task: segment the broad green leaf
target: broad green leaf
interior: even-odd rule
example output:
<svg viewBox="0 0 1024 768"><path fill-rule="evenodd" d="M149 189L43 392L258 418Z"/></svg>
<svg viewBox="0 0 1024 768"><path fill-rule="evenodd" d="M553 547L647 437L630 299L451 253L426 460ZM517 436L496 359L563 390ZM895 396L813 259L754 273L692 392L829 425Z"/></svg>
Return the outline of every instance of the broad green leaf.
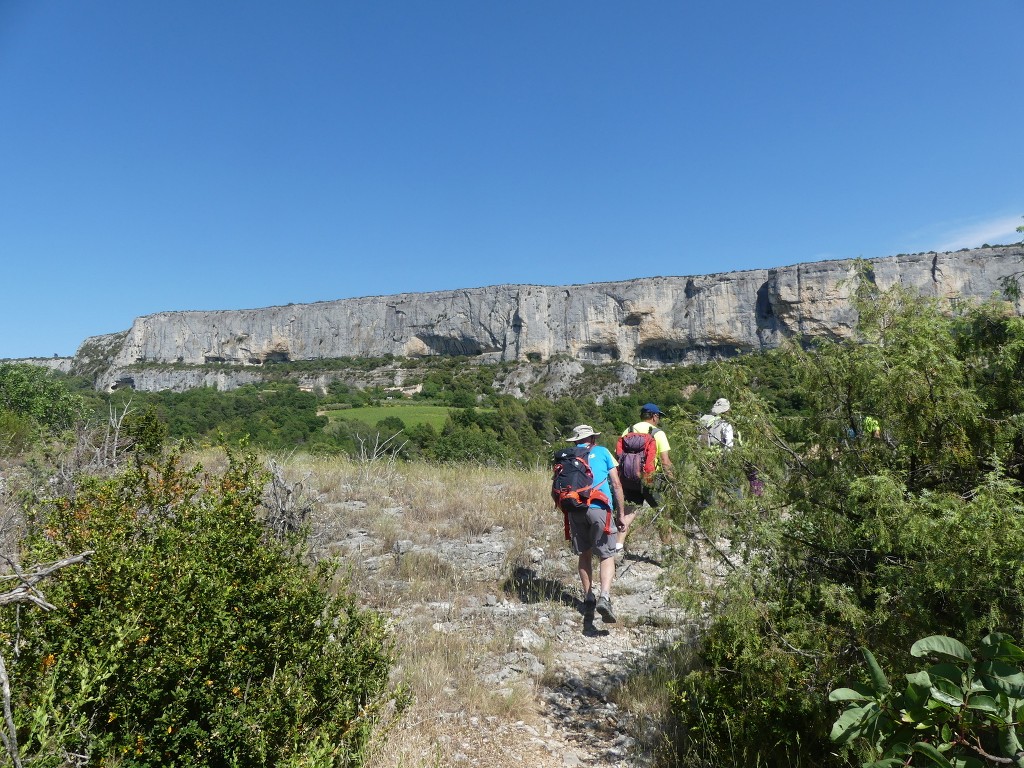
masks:
<svg viewBox="0 0 1024 768"><path fill-rule="evenodd" d="M902 715L901 720L907 723L932 723L934 719L932 710L919 706L900 711Z"/></svg>
<svg viewBox="0 0 1024 768"><path fill-rule="evenodd" d="M926 757L934 764L946 768L953 768L948 759L944 756L933 746L925 742L917 742L912 747L913 751Z"/></svg>
<svg viewBox="0 0 1024 768"><path fill-rule="evenodd" d="M982 695L971 696L967 703L969 709L981 711L994 714L1001 714L999 706L997 702L993 697Z"/></svg>
<svg viewBox="0 0 1024 768"><path fill-rule="evenodd" d="M866 722L873 721L878 711L878 706L872 703L861 707L851 707L844 711L835 722L829 737L838 743L843 744L863 733Z"/></svg>
<svg viewBox="0 0 1024 768"><path fill-rule="evenodd" d="M1013 663L1024 661L1024 650L1019 647L1011 636L1000 633L992 633L984 638L979 651L984 658L1001 660Z"/></svg>
<svg viewBox="0 0 1024 768"><path fill-rule="evenodd" d="M921 639L914 643L911 649L911 655L918 657L933 653L969 663L973 661L973 656L967 646L956 639L940 635L934 635Z"/></svg>
<svg viewBox="0 0 1024 768"><path fill-rule="evenodd" d="M917 672L906 676L907 683L906 690L903 695L911 707L924 707L932 687L932 681L927 672Z"/></svg>
<svg viewBox="0 0 1024 768"><path fill-rule="evenodd" d="M850 688L839 688L832 691L829 695L829 701L835 702L844 701L863 701L869 699L866 695Z"/></svg>
<svg viewBox="0 0 1024 768"><path fill-rule="evenodd" d="M862 768L897 768L904 765L904 760L897 758L886 758L879 761L864 764Z"/></svg>
<svg viewBox="0 0 1024 768"><path fill-rule="evenodd" d="M905 758L911 755L912 751L910 745L910 740L916 734L903 728L893 734L894 740L885 748L884 755L891 757L900 757Z"/></svg>
<svg viewBox="0 0 1024 768"><path fill-rule="evenodd" d="M964 693L960 686L950 681L943 678L936 678L930 690L931 697L936 700L953 707L959 707L963 705L964 701Z"/></svg>
<svg viewBox="0 0 1024 768"><path fill-rule="evenodd" d="M932 684L929 673L925 671L920 671L913 673L907 674L906 678L909 684L915 686L930 687Z"/></svg>
<svg viewBox="0 0 1024 768"><path fill-rule="evenodd" d="M962 685L963 680L965 673L964 669L951 663L940 663L928 667L927 672L932 678L939 677L949 680L958 685Z"/></svg>
<svg viewBox="0 0 1024 768"><path fill-rule="evenodd" d="M1012 638L1008 634L997 632L993 632L983 638L981 642L983 646L995 646L1004 641L1012 641Z"/></svg>
<svg viewBox="0 0 1024 768"><path fill-rule="evenodd" d="M886 693L891 689L891 685L871 651L866 648L861 648L862 652L864 656L875 692L881 694Z"/></svg>
<svg viewBox="0 0 1024 768"><path fill-rule="evenodd" d="M1014 698L1024 698L1024 674L1015 666L996 660L987 660L978 664L977 671L979 677L989 691L1000 691Z"/></svg>
<svg viewBox="0 0 1024 768"><path fill-rule="evenodd" d="M1011 725L1004 728L1000 728L998 734L999 746L1004 756L1009 757L1015 756L1021 749L1021 744L1015 730L1015 727Z"/></svg>
<svg viewBox="0 0 1024 768"><path fill-rule="evenodd" d="M930 695L931 685L908 684L904 697L909 709L926 707Z"/></svg>

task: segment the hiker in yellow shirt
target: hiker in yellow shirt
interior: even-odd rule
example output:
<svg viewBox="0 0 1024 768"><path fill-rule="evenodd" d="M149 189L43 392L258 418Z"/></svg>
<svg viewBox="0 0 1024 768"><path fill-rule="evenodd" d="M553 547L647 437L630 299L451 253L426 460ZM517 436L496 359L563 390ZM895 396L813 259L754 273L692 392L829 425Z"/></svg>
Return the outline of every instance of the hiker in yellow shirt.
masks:
<svg viewBox="0 0 1024 768"><path fill-rule="evenodd" d="M672 473L672 463L669 456L670 446L666 433L659 426L664 413L655 403L646 403L641 408L641 420L623 431L622 436L632 432L651 434L656 444L656 457L655 476L653 482L642 484L638 487L623 487L625 502L624 511L621 517L621 525L616 546L616 552L622 551L629 528L637 513L637 509L646 502L651 508L661 507L662 499L656 488L658 481L663 477L671 479Z"/></svg>

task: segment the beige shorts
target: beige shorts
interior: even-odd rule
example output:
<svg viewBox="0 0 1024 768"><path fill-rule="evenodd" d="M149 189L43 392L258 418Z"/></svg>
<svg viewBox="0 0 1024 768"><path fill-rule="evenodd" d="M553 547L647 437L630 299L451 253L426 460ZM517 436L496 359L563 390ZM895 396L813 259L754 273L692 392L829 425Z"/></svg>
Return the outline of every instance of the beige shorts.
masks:
<svg viewBox="0 0 1024 768"><path fill-rule="evenodd" d="M570 536L573 552L578 555L593 550L602 560L614 556L616 539L614 521L611 526L612 534L605 533L605 528L608 522L609 511L600 507L591 507L585 512L569 512Z"/></svg>

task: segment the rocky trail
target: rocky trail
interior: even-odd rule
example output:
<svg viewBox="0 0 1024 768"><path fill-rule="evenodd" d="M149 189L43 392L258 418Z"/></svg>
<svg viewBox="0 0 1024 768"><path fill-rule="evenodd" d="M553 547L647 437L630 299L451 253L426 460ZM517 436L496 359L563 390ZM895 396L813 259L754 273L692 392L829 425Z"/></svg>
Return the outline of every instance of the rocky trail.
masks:
<svg viewBox="0 0 1024 768"><path fill-rule="evenodd" d="M653 766L660 725L655 719L616 704L617 693L646 668L657 652L691 637L693 624L683 612L670 604L668 590L662 580L665 552L656 534L640 517L618 566L611 599L618 622L610 623L584 611L574 555L562 539L559 525L524 536L498 525L480 533L426 542L399 538L388 544L365 528L335 529L327 551L360 564L365 599L389 611L405 644L398 672L425 661L416 657L431 652L457 656L451 668L438 667L438 680L422 684L416 704L392 737L397 758L379 760L374 766L515 765L550 767L585 765L614 767ZM451 587L442 597L433 589L418 597L411 583L429 571L445 574ZM507 709L475 706L482 699L501 701L504 696L510 703ZM404 512L398 507L387 512L400 520Z"/></svg>

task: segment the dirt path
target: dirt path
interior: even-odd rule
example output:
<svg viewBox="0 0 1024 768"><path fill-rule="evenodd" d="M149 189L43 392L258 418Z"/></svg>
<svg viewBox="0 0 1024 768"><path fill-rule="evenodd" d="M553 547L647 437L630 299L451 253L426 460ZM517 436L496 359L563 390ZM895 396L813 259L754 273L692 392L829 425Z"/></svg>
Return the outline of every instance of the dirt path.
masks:
<svg viewBox="0 0 1024 768"><path fill-rule="evenodd" d="M367 501L349 500L326 504L321 532L322 550L350 567L349 584L365 603L391 615L400 654L395 680L408 680L415 700L371 760L368 768L446 768L451 765L556 767L589 765L611 767L653 766L659 725L632 705L618 706L617 701L637 701L620 695L622 687L639 678L659 651L692 636L692 621L671 603L663 578L666 554L653 528L639 518L631 535L627 557L618 567L611 598L618 621L612 625L584 613L575 561L559 525L510 529L495 524L486 530L408 528L412 506L387 506L366 495ZM407 540L393 536L397 530L414 534ZM522 507L538 506L531 498Z"/></svg>
<svg viewBox="0 0 1024 768"><path fill-rule="evenodd" d="M628 557L620 563L613 587L613 607L618 621L612 625L584 612L577 598L561 608L561 625L556 635L554 662L538 692L546 722L552 732L547 745L557 744L555 765L645 766L653 764L652 746L657 736L649 731L653 724L641 722L639 718L614 704L615 691L647 665L647 660L666 645L685 640L689 627L684 614L668 605L667 591L661 582L662 568L659 549L646 542L634 543ZM574 579L575 558L567 554L562 564L572 570L563 578Z"/></svg>
<svg viewBox="0 0 1024 768"><path fill-rule="evenodd" d="M416 552L431 551L461 570L457 590L441 601L402 599L390 608L409 644L428 635L441 637L446 655L463 653L477 680L465 680L457 668L446 673L450 678L434 689L420 692L417 705L393 738L393 755L374 763L374 768L393 766L489 766L522 765L557 768L564 766L652 766L657 727L614 703L617 690L647 664L656 651L688 637L691 626L683 612L669 605L667 590L662 582L662 551L657 541L637 535L626 558L620 563L613 587L613 605L618 621L612 625L584 612L574 557L563 542L550 539L520 551L517 565L509 566L515 538L498 528L481 536L421 548L411 542L397 542L392 550L362 561L371 570L379 559L381 576L399 557L414 557ZM525 689L528 700L506 712L474 716L472 696L514 696ZM488 646L485 639L501 636L509 638L509 643Z"/></svg>

